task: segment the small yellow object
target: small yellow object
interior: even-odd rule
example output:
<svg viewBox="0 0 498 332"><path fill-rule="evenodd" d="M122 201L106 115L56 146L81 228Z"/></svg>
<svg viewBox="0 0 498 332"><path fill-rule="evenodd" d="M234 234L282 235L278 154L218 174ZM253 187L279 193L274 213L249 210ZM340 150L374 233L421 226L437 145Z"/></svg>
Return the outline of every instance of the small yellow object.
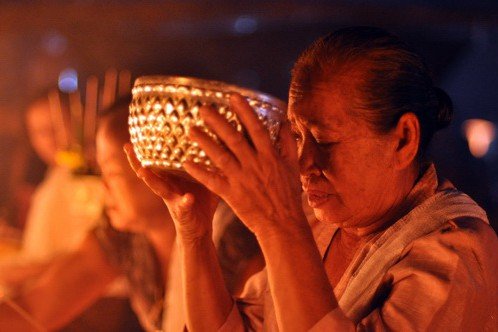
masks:
<svg viewBox="0 0 498 332"><path fill-rule="evenodd" d="M83 155L80 149L75 149L71 150L62 150L57 152L55 159L57 165L65 167L71 170L76 170L85 167L85 160Z"/></svg>

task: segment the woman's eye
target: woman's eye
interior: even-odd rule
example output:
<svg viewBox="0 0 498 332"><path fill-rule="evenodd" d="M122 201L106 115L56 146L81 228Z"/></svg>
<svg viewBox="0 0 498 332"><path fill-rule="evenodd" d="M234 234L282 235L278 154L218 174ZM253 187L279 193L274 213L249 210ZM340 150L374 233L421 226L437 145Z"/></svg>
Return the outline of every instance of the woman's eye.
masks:
<svg viewBox="0 0 498 332"><path fill-rule="evenodd" d="M336 144L338 143L336 142L331 142L321 141L317 141L317 143L320 148L327 149L332 147Z"/></svg>
<svg viewBox="0 0 498 332"><path fill-rule="evenodd" d="M300 134L293 132L292 135L294 139L296 142L300 142L302 139Z"/></svg>

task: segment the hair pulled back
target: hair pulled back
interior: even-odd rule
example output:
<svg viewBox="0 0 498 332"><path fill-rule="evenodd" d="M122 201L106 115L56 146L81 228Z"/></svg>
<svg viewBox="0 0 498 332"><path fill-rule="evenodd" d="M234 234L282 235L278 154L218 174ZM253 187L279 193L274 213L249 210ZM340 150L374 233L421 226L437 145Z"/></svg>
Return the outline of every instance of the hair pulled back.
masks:
<svg viewBox="0 0 498 332"><path fill-rule="evenodd" d="M369 123L379 132L386 132L394 128L403 114L410 112L417 116L421 127L420 153L424 153L434 133L438 130L448 126L452 118L453 108L450 97L441 89L434 86L430 73L422 58L400 39L382 29L370 27L351 27L338 30L318 39L301 54L293 68L290 97L298 96L317 82L330 82L338 76L348 79L348 73L354 70L360 71L362 75L355 75L358 84L355 93L358 97L353 99L352 109Z"/></svg>

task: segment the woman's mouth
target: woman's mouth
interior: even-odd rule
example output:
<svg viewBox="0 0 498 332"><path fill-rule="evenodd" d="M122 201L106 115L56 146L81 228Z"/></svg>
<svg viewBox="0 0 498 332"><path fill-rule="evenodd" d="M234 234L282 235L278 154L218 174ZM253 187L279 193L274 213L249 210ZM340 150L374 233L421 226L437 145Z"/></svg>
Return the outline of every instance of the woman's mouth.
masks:
<svg viewBox="0 0 498 332"><path fill-rule="evenodd" d="M325 203L332 195L325 192L313 190L308 190L306 192L308 199L308 203L310 207L315 208Z"/></svg>

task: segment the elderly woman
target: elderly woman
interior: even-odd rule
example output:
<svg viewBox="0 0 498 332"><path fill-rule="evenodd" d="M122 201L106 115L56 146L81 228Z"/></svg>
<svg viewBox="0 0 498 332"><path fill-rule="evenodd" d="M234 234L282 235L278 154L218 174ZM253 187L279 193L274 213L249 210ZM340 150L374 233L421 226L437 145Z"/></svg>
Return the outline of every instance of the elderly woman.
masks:
<svg viewBox="0 0 498 332"><path fill-rule="evenodd" d="M342 29L317 40L298 59L293 70L288 110L289 128L284 127L281 132L279 152L273 147L266 131L244 99L235 94L231 99L231 105L247 129L251 142L237 132L212 109L203 109L201 113L205 121L225 143L225 147L218 145L200 130L193 128L190 136L198 142L221 171L215 172L192 163L184 164L188 173L226 201L240 218L256 235L266 259L266 269L249 280L242 298L234 301L224 288L210 234L212 210L204 203L208 193L202 187L186 189L178 179L160 177L141 167L131 158L138 175L163 198L171 211L177 231L179 248L182 257L189 330L264 330L271 331L340 330L492 330L497 328L498 242L483 210L466 195L458 191L447 181L438 180L434 166L424 161L424 152L434 133L449 123L453 107L449 98L441 89L435 87L421 58L396 37L380 29L360 27ZM310 225L305 218L300 201L302 187L319 222Z"/></svg>

